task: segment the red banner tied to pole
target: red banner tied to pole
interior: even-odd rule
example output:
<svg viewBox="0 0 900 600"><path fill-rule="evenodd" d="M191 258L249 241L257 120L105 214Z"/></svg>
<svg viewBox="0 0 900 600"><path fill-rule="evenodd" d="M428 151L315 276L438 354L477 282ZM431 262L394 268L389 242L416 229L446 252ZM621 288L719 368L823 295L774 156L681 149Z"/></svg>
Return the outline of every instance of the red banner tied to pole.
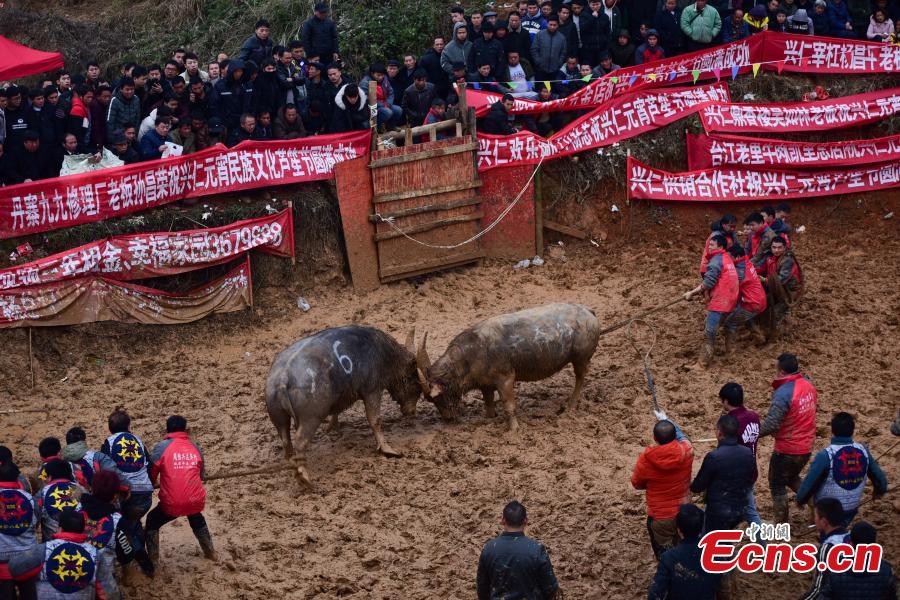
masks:
<svg viewBox="0 0 900 600"><path fill-rule="evenodd" d="M283 257L294 257L292 211L284 210L271 215L239 221L221 227L173 232L153 232L115 236L93 242L22 265L0 270L0 290L51 283L91 275L100 275L109 280L127 281L176 274L227 262L252 249Z"/></svg>
<svg viewBox="0 0 900 600"><path fill-rule="evenodd" d="M825 37L802 36L766 31L764 37L763 54L754 62L769 62L782 61L781 70L791 72L842 74L890 73L900 71L900 46L886 43ZM776 65L766 65L767 69L774 70Z"/></svg>
<svg viewBox="0 0 900 600"><path fill-rule="evenodd" d="M814 171L785 171L724 167L678 173L673 173L653 168L629 156L627 166L627 190L630 199L690 201L737 201L803 198L815 198L823 196L888 189L900 186L900 161L864 167Z"/></svg>
<svg viewBox="0 0 900 600"><path fill-rule="evenodd" d="M900 135L863 140L817 143L722 135L687 134L688 169L695 170L723 166L769 166L784 168L828 168L877 163L900 160Z"/></svg>
<svg viewBox="0 0 900 600"><path fill-rule="evenodd" d="M98 276L92 276L0 292L0 327L47 326L70 325L103 321L150 324L182 324L202 318L211 314L238 311L251 306L252 288L249 257L245 256L244 260L224 276L185 294L174 294L134 284L125 283Z"/></svg>
<svg viewBox="0 0 900 600"><path fill-rule="evenodd" d="M821 101L778 104L773 103L757 104L725 103L705 107L700 113L700 118L706 132L748 133L825 130L861 125L880 120L900 112L900 87Z"/></svg>
<svg viewBox="0 0 900 600"><path fill-rule="evenodd" d="M478 169L481 172L513 163L517 165L533 164L612 144L666 125L697 112L708 102L728 102L729 94L725 83L639 92L618 98L608 106L598 108L568 125L548 139L527 131L508 136L479 134Z"/></svg>
<svg viewBox="0 0 900 600"><path fill-rule="evenodd" d="M269 186L333 178L333 164L368 154L371 132L365 131L311 137L288 141L244 142L230 149L220 145L192 154L0 188L0 239L20 236L90 223L160 206L182 199Z"/></svg>

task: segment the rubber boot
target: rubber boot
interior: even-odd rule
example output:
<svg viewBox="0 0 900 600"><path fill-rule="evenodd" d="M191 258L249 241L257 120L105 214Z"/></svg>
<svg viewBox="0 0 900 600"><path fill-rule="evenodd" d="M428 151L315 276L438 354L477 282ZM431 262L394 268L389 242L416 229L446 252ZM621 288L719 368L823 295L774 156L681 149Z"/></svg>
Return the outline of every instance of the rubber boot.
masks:
<svg viewBox="0 0 900 600"><path fill-rule="evenodd" d="M754 339L755 344L762 347L766 342L766 335L758 324L753 323L750 329Z"/></svg>
<svg viewBox="0 0 900 600"><path fill-rule="evenodd" d="M789 506L788 497L786 496L773 496L773 501L774 523L790 523L789 516Z"/></svg>
<svg viewBox="0 0 900 600"><path fill-rule="evenodd" d="M714 353L714 346L712 341L705 339L701 348L700 355L698 362L698 366L703 369L708 368L712 361Z"/></svg>
<svg viewBox="0 0 900 600"><path fill-rule="evenodd" d="M218 560L218 556L214 549L212 538L207 526L199 529L193 530L194 534L199 542L204 555L208 559L214 561Z"/></svg>
<svg viewBox="0 0 900 600"><path fill-rule="evenodd" d="M147 530L145 533L145 538L144 542L147 553L151 561L156 565L159 561L159 530Z"/></svg>

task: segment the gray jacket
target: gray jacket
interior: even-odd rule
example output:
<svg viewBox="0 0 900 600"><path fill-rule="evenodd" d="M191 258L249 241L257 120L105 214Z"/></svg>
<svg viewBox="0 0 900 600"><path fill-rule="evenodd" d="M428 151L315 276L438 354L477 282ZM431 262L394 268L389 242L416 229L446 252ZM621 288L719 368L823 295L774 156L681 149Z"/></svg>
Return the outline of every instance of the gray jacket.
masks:
<svg viewBox="0 0 900 600"><path fill-rule="evenodd" d="M30 548L36 542L36 526L38 522L39 515L32 497L23 487L20 483L5 483L0 483L0 501L6 506L16 506L18 516L7 518L0 529L0 561L6 561L16 554Z"/></svg>
<svg viewBox="0 0 900 600"><path fill-rule="evenodd" d="M457 23L454 27L453 40L444 47L441 56L441 66L448 75L452 75L453 69L451 64L458 62L466 65L468 61L468 56L472 47L472 42L467 39L462 45L456 39L456 30L466 25L462 23Z"/></svg>
<svg viewBox="0 0 900 600"><path fill-rule="evenodd" d="M125 100L120 91L117 91L111 100L107 112L106 127L106 131L110 133L117 131L122 131L129 126L134 126L136 129L140 127L141 121L141 103L137 95L133 95L130 100Z"/></svg>
<svg viewBox="0 0 900 600"><path fill-rule="evenodd" d="M29 550L17 554L9 563L8 567L12 577L19 577L38 571L37 597L43 600L92 600L101 595L110 600L121 600L121 595L114 583L113 574L106 563L100 560L98 550L86 541L86 534L61 533L55 538L47 542L32 546Z"/></svg>
<svg viewBox="0 0 900 600"><path fill-rule="evenodd" d="M537 34L532 45L532 55L534 68L540 72L547 73L557 73L565 62L566 57L567 45L565 36L557 31L556 33L552 34L548 30L544 29Z"/></svg>

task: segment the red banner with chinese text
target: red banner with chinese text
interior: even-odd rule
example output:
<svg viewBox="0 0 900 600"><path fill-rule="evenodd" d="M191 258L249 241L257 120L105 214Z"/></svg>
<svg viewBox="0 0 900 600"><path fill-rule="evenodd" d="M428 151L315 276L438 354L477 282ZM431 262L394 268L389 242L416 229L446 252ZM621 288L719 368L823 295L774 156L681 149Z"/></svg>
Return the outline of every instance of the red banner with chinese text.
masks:
<svg viewBox="0 0 900 600"><path fill-rule="evenodd" d="M284 257L294 257L293 218L289 209L271 215L239 221L221 227L173 232L152 232L116 236L93 242L21 265L0 270L0 290L45 284L92 275L100 275L109 280L127 281L176 274L227 262L253 249Z"/></svg>
<svg viewBox="0 0 900 600"><path fill-rule="evenodd" d="M729 98L727 84L719 83L705 86L670 88L663 90L638 92L618 98L608 106L598 108L568 125L550 138L544 138L527 131L508 136L479 134L478 167L479 172L511 164L533 164L612 144L666 125L696 112L709 102L727 102Z"/></svg>
<svg viewBox="0 0 900 600"><path fill-rule="evenodd" d="M888 189L900 186L900 161L862 167L814 171L786 171L724 167L678 173L673 173L653 168L629 156L627 164L627 189L629 197L635 199L689 201L736 201L808 198Z"/></svg>
<svg viewBox="0 0 900 600"><path fill-rule="evenodd" d="M900 87L820 101L778 104L774 103L753 104L739 103L710 104L700 111L700 118L706 132L748 133L826 130L862 125L880 120L900 112Z"/></svg>
<svg viewBox="0 0 900 600"><path fill-rule="evenodd" d="M723 135L687 134L688 169L695 170L724 166L772 166L778 168L831 168L900 160L900 135L872 139L817 143Z"/></svg>
<svg viewBox="0 0 900 600"><path fill-rule="evenodd" d="M230 149L220 145L192 154L0 188L0 239L15 237L99 221L157 207L182 199L269 186L333 178L334 163L366 155L369 151L370 131L311 137L288 141L244 142Z"/></svg>
<svg viewBox="0 0 900 600"><path fill-rule="evenodd" d="M760 54L754 58L753 62L765 62L764 69L771 70L806 73L857 74L891 73L900 71L900 46L886 43L828 37L803 36L767 31L762 36L763 43Z"/></svg>
<svg viewBox="0 0 900 600"><path fill-rule="evenodd" d="M103 321L150 324L178 324L187 323L217 313L238 311L251 306L252 286L249 259L247 256L224 276L185 294L174 294L134 284L125 283L98 276L89 276L37 286L13 289L0 292L0 327L47 326L71 325Z"/></svg>

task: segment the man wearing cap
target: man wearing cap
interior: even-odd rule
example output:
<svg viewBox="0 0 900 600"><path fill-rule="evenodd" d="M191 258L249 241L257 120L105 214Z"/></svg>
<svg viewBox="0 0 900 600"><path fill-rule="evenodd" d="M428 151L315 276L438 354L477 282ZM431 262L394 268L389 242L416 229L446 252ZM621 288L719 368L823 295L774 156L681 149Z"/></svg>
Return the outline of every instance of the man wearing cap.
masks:
<svg viewBox="0 0 900 600"><path fill-rule="evenodd" d="M318 2L314 8L314 15L304 22L301 32L301 41L309 56L318 56L324 64L340 60L338 35L335 23L328 18L329 8L324 2Z"/></svg>
<svg viewBox="0 0 900 600"><path fill-rule="evenodd" d="M30 130L26 130L23 136L23 149L18 151L9 151L4 162L4 178L9 185L31 182L58 176L58 172L54 173L46 152L40 145L40 136L38 132Z"/></svg>
<svg viewBox="0 0 900 600"><path fill-rule="evenodd" d="M488 22L483 22L481 28L481 33L482 37L473 41L473 44L468 56L468 61L467 65L470 72L474 72L477 68L483 64L489 64L491 67L491 73L497 73L500 67L504 54L503 44L494 38L494 26Z"/></svg>
<svg viewBox="0 0 900 600"><path fill-rule="evenodd" d="M413 82L404 92L402 100L402 109L408 123L412 126L418 126L423 124L426 117L436 96L435 86L427 81L427 74L423 68L417 68L413 74Z"/></svg>
<svg viewBox="0 0 900 600"><path fill-rule="evenodd" d="M241 46L239 54L239 58L244 61L252 60L257 65L261 65L264 60L268 58L272 58L273 52L273 45L271 39L269 39L270 25L266 19L259 19L256 23L254 29L254 34L247 38Z"/></svg>
<svg viewBox="0 0 900 600"><path fill-rule="evenodd" d="M665 50L658 45L659 37L658 32L654 29L649 29L647 33L647 41L639 46L636 50L635 55L635 64L642 64L664 59L667 56Z"/></svg>
<svg viewBox="0 0 900 600"><path fill-rule="evenodd" d="M538 81L545 81L554 80L558 72L565 62L567 53L567 43L564 35L559 32L559 17L555 14L551 14L547 19L547 28L539 32L535 38L532 48L532 57L534 61L535 74Z"/></svg>
<svg viewBox="0 0 900 600"><path fill-rule="evenodd" d="M109 148L112 153L126 164L131 164L140 162L140 156L137 151L129 144L122 131L116 131L111 134L109 142Z"/></svg>

